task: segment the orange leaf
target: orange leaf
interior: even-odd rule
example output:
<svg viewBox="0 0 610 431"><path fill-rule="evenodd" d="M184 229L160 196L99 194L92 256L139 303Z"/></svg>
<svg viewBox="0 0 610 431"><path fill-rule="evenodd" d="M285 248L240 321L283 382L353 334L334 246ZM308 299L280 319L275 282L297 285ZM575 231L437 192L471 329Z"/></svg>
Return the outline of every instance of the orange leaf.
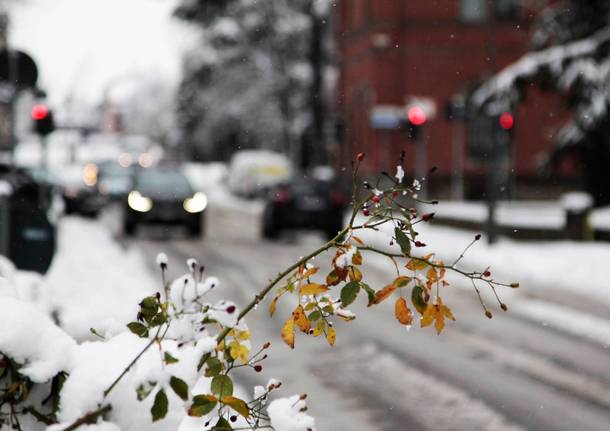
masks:
<svg viewBox="0 0 610 431"><path fill-rule="evenodd" d="M420 321L420 324L422 328L428 326L433 323L435 319L437 311L437 306L435 305L429 304L426 309Z"/></svg>
<svg viewBox="0 0 610 431"><path fill-rule="evenodd" d="M430 268L427 272L427 276L428 282L432 283L438 281L438 275L435 269L434 268Z"/></svg>
<svg viewBox="0 0 610 431"><path fill-rule="evenodd" d="M354 241L360 245L364 245L364 243L360 238L356 236L352 236L352 238Z"/></svg>
<svg viewBox="0 0 610 431"><path fill-rule="evenodd" d="M295 324L294 317L290 317L285 323L281 331L281 337L285 343L293 349L295 344Z"/></svg>
<svg viewBox="0 0 610 431"><path fill-rule="evenodd" d="M304 333L308 333L310 329L310 323L305 314L305 312L302 306L299 304L292 314L296 324Z"/></svg>
<svg viewBox="0 0 610 431"><path fill-rule="evenodd" d="M406 300L401 297L396 300L395 306L395 315L397 319L401 324L406 325L411 325L413 320L413 316L409 308L408 308Z"/></svg>
<svg viewBox="0 0 610 431"><path fill-rule="evenodd" d="M456 320L449 307L448 307L444 305L440 305L440 311L442 314L444 316L449 319L454 321Z"/></svg>
<svg viewBox="0 0 610 431"><path fill-rule="evenodd" d="M406 268L412 271L422 270L428 267L428 263L423 260L417 259L412 259L406 264Z"/></svg>
<svg viewBox="0 0 610 431"><path fill-rule="evenodd" d="M300 295L315 295L323 293L328 291L329 290L326 286L315 283L311 283L305 285L301 287L299 291Z"/></svg>
<svg viewBox="0 0 610 431"><path fill-rule="evenodd" d="M436 314L435 328L439 336L443 329L445 324L444 321L444 317L442 313L438 312ZM434 306L437 307L439 306Z"/></svg>
<svg viewBox="0 0 610 431"><path fill-rule="evenodd" d="M317 273L318 269L317 267L313 267L303 271L300 275L300 277L303 279L310 277L315 274Z"/></svg>
<svg viewBox="0 0 610 431"><path fill-rule="evenodd" d="M352 259L352 264L355 265L361 265L363 261L361 253L358 251L356 251L353 256Z"/></svg>
<svg viewBox="0 0 610 431"><path fill-rule="evenodd" d="M272 299L272 300L269 307L269 313L271 317L274 315L276 309L276 305L279 298L279 296L277 296Z"/></svg>
<svg viewBox="0 0 610 431"><path fill-rule="evenodd" d="M397 287L393 284L390 284L375 293L375 297L374 304L378 304L384 300L392 294Z"/></svg>
<svg viewBox="0 0 610 431"><path fill-rule="evenodd" d="M335 267L328 275L326 279L326 284L330 286L334 286L339 284L340 282L344 281L348 274L348 273L347 269Z"/></svg>

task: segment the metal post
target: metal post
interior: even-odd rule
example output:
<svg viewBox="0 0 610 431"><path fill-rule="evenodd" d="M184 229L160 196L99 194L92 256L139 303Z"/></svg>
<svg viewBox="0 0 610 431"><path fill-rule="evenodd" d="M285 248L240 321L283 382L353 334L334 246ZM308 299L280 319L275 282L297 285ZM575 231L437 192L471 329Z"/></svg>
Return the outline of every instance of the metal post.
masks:
<svg viewBox="0 0 610 431"><path fill-rule="evenodd" d="M453 163L451 187L451 195L454 200L462 200L464 197L464 120L453 119L452 124L452 157Z"/></svg>
<svg viewBox="0 0 610 431"><path fill-rule="evenodd" d="M9 257L10 231L10 212L9 208L10 198L9 188L8 184L0 180L0 255L7 257Z"/></svg>

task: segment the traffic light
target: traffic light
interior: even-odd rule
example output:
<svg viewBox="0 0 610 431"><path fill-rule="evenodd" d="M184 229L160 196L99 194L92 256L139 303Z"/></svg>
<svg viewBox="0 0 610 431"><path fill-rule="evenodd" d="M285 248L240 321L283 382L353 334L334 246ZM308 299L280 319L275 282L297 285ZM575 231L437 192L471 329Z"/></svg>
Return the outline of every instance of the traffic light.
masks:
<svg viewBox="0 0 610 431"><path fill-rule="evenodd" d="M31 116L33 121L33 128L34 132L41 136L45 136L51 133L55 130L55 126L52 112L47 105L40 103L33 105L31 112Z"/></svg>
<svg viewBox="0 0 610 431"><path fill-rule="evenodd" d="M504 112L499 116L498 121L500 126L503 130L510 131L513 129L514 125L514 117L512 113L510 112Z"/></svg>
<svg viewBox="0 0 610 431"><path fill-rule="evenodd" d="M406 133L408 138L413 140L417 140L419 136L421 130L427 121L427 117L426 113L422 107L418 105L412 105L407 108L406 129Z"/></svg>

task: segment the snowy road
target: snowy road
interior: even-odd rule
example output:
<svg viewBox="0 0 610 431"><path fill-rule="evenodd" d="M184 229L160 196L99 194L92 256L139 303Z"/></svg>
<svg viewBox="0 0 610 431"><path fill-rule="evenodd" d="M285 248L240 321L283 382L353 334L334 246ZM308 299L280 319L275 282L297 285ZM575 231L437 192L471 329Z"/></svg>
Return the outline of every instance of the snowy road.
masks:
<svg viewBox="0 0 610 431"><path fill-rule="evenodd" d="M366 310L363 303L354 309L359 316L354 322L338 325L337 345L331 350L323 340L298 337L295 351L291 351L279 338L280 327L290 312L289 300L281 300L275 319L268 318L266 304L250 315L248 322L254 337L254 346L270 339L273 345L263 373L245 372L240 375L243 385L265 382L270 376L283 379L286 394L307 392L310 412L316 417L319 430L349 431L368 430L608 430L610 426L610 352L608 348L610 309L598 303L594 315L586 314L586 303L576 303L566 310L565 298L557 305L540 293L527 292L527 286L506 299L510 308L508 314L493 308L494 320L484 318L475 294L457 286L447 290L445 302L451 304L458 321L437 338L430 329L424 331L415 327L408 333L394 320L392 303ZM164 238L153 232L145 232L124 244L129 248L141 250L155 272L154 257L158 251L166 251L170 260L170 274L183 274L185 258L194 257L206 265L208 275L218 275L223 285L216 294L243 304L273 275L319 244L322 238L312 234L273 243L260 241L257 213L210 209L206 238L202 241ZM369 284L379 287L388 283L393 276L378 261L367 266L364 277ZM589 334L587 328L598 329Z"/></svg>

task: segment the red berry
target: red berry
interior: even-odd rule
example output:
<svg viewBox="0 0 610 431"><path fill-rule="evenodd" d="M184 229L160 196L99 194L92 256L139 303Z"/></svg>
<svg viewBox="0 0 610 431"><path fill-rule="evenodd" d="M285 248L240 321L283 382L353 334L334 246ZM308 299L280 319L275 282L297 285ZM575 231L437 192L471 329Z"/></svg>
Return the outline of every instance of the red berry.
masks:
<svg viewBox="0 0 610 431"><path fill-rule="evenodd" d="M258 364L254 366L254 370L257 372L261 372L263 368L262 365Z"/></svg>
<svg viewBox="0 0 610 431"><path fill-rule="evenodd" d="M379 195L373 195L371 199L374 203L379 203L381 199Z"/></svg>
<svg viewBox="0 0 610 431"><path fill-rule="evenodd" d="M415 243L414 243L416 247L425 247L426 245L426 244L420 241L415 241Z"/></svg>
<svg viewBox="0 0 610 431"><path fill-rule="evenodd" d="M232 306L227 307L226 311L227 313L232 314L234 311L235 313L236 307L234 305L230 305Z"/></svg>
<svg viewBox="0 0 610 431"><path fill-rule="evenodd" d="M364 216L369 216L370 214L369 210L366 208L364 208L363 211L362 210Z"/></svg>
<svg viewBox="0 0 610 431"><path fill-rule="evenodd" d="M483 275L485 277L489 277L491 276L491 272L488 270L484 272Z"/></svg>
<svg viewBox="0 0 610 431"><path fill-rule="evenodd" d="M359 162L363 161L363 160L365 157L365 153L361 152L359 152L356 157Z"/></svg>
<svg viewBox="0 0 610 431"><path fill-rule="evenodd" d="M435 213L427 213L422 215L422 220L426 222L430 220L434 217Z"/></svg>
<svg viewBox="0 0 610 431"><path fill-rule="evenodd" d="M231 417L230 415L230 420L231 422L235 422L237 421L237 417L236 415L232 415Z"/></svg>

